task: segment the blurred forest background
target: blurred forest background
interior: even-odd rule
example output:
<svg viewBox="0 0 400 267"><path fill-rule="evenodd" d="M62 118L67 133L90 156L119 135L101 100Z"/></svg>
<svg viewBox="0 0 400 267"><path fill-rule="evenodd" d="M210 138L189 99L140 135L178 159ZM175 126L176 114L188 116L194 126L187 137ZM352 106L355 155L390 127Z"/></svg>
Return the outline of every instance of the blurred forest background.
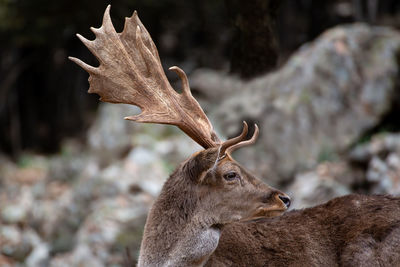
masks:
<svg viewBox="0 0 400 267"><path fill-rule="evenodd" d="M74 34L79 33L91 40L95 37L88 27L100 27L105 7L111 2L111 16L118 33L122 30L125 17L130 17L135 9L157 45L164 69L174 65L180 66L188 75L194 95L200 102L221 136L230 137L239 133L243 120L260 125L261 135L257 145L235 154L236 159L270 184L290 193L297 209L319 204L334 197L354 192L400 194L400 81L399 77L400 25L400 2L396 0L300 0L200 1L144 0L96 1L0 0L0 266L123 266L126 247L136 259L146 215L163 182L178 164L201 148L172 126L142 125L124 121L124 117L138 112L134 107L99 103L98 96L87 94L88 74L68 60L67 56L75 56L92 65L97 65L96 60ZM179 90L179 82L174 74L166 72L171 84Z"/></svg>

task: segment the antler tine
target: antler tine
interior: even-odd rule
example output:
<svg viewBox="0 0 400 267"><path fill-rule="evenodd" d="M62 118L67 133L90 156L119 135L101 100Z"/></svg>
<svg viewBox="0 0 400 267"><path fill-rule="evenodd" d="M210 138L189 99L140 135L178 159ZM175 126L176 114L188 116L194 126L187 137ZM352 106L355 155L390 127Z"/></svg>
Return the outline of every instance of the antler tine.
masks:
<svg viewBox="0 0 400 267"><path fill-rule="evenodd" d="M73 57L68 57L69 59L78 65L83 69L89 73L98 73L98 68L91 66L77 58Z"/></svg>
<svg viewBox="0 0 400 267"><path fill-rule="evenodd" d="M184 93L191 96L192 95L191 92L188 80L185 72L180 68L176 66L173 66L168 69L174 71L177 73L181 80L182 84L182 89L183 93Z"/></svg>
<svg viewBox="0 0 400 267"><path fill-rule="evenodd" d="M259 129L257 124L255 124L255 130L253 135L251 139L244 141L238 143L227 148L225 152L225 153L229 155L235 151L236 150L242 147L254 144L256 141L259 135Z"/></svg>
<svg viewBox="0 0 400 267"><path fill-rule="evenodd" d="M243 122L243 128L242 133L238 136L230 139L224 142L221 146L220 153L218 154L222 155L225 155L228 148L242 141L246 138L248 131L248 126L246 122L244 120Z"/></svg>
<svg viewBox="0 0 400 267"><path fill-rule="evenodd" d="M191 93L187 77L183 70L177 67L169 68L178 74L182 80L183 90L182 94L178 94L170 85L162 67L156 47L149 34L139 19L135 10L131 18L126 18L124 28L120 34L116 32L111 21L109 4L105 11L102 26L96 29L91 28L96 37L92 42L79 35L78 37L96 57L100 63L99 67L90 66L76 58L69 58L90 74L89 81L90 85L89 93L97 93L104 102L132 104L140 107L142 112L138 115L125 117L125 119L139 122L169 124L177 126L195 141L205 148L215 147L221 142L216 135L210 122L202 109Z"/></svg>

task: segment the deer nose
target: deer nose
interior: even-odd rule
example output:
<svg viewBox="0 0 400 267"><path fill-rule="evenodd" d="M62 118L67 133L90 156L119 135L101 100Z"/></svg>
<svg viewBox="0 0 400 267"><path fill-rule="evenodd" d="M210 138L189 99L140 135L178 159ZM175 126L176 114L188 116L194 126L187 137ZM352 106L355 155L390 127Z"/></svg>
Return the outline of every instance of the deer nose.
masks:
<svg viewBox="0 0 400 267"><path fill-rule="evenodd" d="M281 201L285 204L286 208L289 208L291 203L290 197L289 197L286 195L280 195L278 196Z"/></svg>

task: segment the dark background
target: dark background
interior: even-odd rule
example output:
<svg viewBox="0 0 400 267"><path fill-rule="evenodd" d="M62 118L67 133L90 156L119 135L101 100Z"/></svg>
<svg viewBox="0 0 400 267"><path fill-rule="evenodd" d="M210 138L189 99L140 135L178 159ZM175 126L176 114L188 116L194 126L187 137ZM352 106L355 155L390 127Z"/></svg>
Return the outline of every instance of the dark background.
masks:
<svg viewBox="0 0 400 267"><path fill-rule="evenodd" d="M118 32L122 30L124 17L131 16L133 10L137 10L141 19L154 39L165 67L178 64L190 75L192 70L202 67L225 70L235 73L246 79L268 72L283 64L290 53L328 28L341 23L363 21L373 24L388 25L399 27L400 2L395 0L352 1L282 0L247 1L231 0L222 1L208 0L181 1L163 0L122 0L112 2L111 17ZM96 61L74 35L79 33L90 39L95 38L89 29L90 25L98 28L105 8L110 1L17 0L0 2L0 150L16 158L24 150L48 153L57 152L62 139L66 137L76 137L84 140L84 133L94 116L97 105L97 96L86 94L88 74L66 59L70 54L96 66Z"/></svg>

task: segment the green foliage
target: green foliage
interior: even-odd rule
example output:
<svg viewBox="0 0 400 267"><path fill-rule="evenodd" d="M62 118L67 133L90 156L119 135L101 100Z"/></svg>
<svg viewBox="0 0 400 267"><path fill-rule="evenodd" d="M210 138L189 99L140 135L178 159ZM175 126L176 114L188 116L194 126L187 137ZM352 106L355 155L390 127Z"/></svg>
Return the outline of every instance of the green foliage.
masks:
<svg viewBox="0 0 400 267"><path fill-rule="evenodd" d="M17 165L20 168L26 168L32 166L34 161L33 157L28 154L23 154L18 158Z"/></svg>
<svg viewBox="0 0 400 267"><path fill-rule="evenodd" d="M336 161L340 158L339 157L335 151L335 150L330 147L324 146L326 147L322 147L318 155L317 160L318 163L329 162Z"/></svg>

